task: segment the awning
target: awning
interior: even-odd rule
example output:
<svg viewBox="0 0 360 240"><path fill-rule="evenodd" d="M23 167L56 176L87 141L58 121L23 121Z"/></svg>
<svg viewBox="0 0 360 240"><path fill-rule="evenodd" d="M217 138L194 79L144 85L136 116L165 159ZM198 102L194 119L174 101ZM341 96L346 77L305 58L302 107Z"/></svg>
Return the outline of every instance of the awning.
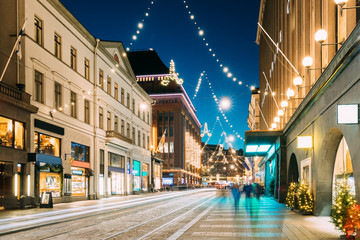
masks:
<svg viewBox="0 0 360 240"><path fill-rule="evenodd" d="M57 157L49 155L41 154L37 154L37 156L36 161L38 162L42 162L51 164L56 165L62 165L62 159L59 157Z"/></svg>
<svg viewBox="0 0 360 240"><path fill-rule="evenodd" d="M258 130L254 131L246 131L245 133L244 156L247 157L261 156L265 156L268 154L269 150L271 150L273 145L275 145L277 141L282 135L282 131L275 131L263 130L261 131Z"/></svg>

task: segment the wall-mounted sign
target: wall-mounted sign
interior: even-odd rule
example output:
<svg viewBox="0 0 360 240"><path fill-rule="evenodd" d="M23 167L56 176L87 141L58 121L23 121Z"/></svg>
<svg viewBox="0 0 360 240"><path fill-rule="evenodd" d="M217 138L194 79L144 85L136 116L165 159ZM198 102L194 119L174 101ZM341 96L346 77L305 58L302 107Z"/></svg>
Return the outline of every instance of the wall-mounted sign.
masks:
<svg viewBox="0 0 360 240"><path fill-rule="evenodd" d="M140 162L135 160L133 162L133 175L136 176L140 176L140 167L141 169Z"/></svg>
<svg viewBox="0 0 360 240"><path fill-rule="evenodd" d="M358 124L359 122L359 109L358 104L345 104L343 105L338 105L337 108L337 123L340 124Z"/></svg>
<svg viewBox="0 0 360 240"><path fill-rule="evenodd" d="M299 149L303 149L312 148L312 136L298 136L297 139L297 148Z"/></svg>

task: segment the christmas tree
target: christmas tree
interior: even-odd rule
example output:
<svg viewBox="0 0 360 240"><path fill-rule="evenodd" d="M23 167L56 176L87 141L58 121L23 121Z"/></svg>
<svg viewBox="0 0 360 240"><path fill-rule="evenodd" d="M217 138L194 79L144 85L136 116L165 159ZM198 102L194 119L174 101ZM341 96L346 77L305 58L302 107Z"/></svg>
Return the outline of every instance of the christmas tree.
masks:
<svg viewBox="0 0 360 240"><path fill-rule="evenodd" d="M297 195L298 199L299 207L300 210L306 213L311 213L313 209L313 199L309 188L305 181L301 181L301 182L297 191Z"/></svg>
<svg viewBox="0 0 360 240"><path fill-rule="evenodd" d="M295 199L296 195L299 185L298 183L292 182L289 187L288 190L286 200L286 206L291 209L294 209L295 207Z"/></svg>
<svg viewBox="0 0 360 240"><path fill-rule="evenodd" d="M354 208L356 203L355 197L347 180L348 176L344 174L344 178L336 181L335 188L335 195L331 211L331 221L335 226L339 230L348 235L353 228L353 224L351 220L354 217L351 212Z"/></svg>

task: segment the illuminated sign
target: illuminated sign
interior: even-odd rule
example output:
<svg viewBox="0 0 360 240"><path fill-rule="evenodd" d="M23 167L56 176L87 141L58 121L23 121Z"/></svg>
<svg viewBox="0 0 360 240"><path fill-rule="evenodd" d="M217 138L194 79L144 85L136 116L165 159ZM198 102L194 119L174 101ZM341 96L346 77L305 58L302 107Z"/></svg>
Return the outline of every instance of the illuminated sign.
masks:
<svg viewBox="0 0 360 240"><path fill-rule="evenodd" d="M136 176L140 176L140 162L135 160L133 162L133 175Z"/></svg>
<svg viewBox="0 0 360 240"><path fill-rule="evenodd" d="M263 153L268 151L271 146L270 144L265 144L263 145L247 145L246 148L246 152L249 153Z"/></svg>
<svg viewBox="0 0 360 240"><path fill-rule="evenodd" d="M302 149L312 148L312 136L298 136L297 139L297 148Z"/></svg>
<svg viewBox="0 0 360 240"><path fill-rule="evenodd" d="M358 104L346 104L344 105L338 105L337 108L337 123L340 124L358 124L359 122L359 117Z"/></svg>

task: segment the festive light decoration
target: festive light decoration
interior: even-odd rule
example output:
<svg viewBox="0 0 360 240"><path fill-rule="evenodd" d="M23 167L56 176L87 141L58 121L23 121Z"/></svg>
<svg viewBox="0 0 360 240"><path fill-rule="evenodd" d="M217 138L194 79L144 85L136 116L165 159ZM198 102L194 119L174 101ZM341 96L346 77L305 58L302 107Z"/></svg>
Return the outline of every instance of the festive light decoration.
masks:
<svg viewBox="0 0 360 240"><path fill-rule="evenodd" d="M170 82L170 81L174 81L179 85L183 84L183 79L179 78L179 73L176 73L175 68L175 64L173 60L171 60L170 63L169 76L165 77L161 82L161 83L163 86L167 86Z"/></svg>
<svg viewBox="0 0 360 240"><path fill-rule="evenodd" d="M195 99L200 88L202 80L202 78L205 74L206 79L207 77L205 71L203 71L200 75L197 85L196 90L195 88L195 93L193 99Z"/></svg>
<svg viewBox="0 0 360 240"><path fill-rule="evenodd" d="M300 210L306 213L311 213L313 209L313 200L312 195L308 186L305 181L301 181L299 187L297 191L297 196L299 207Z"/></svg>
<svg viewBox="0 0 360 240"><path fill-rule="evenodd" d="M351 188L348 182L348 174L344 174L344 179L338 179L335 184L335 195L333 204L331 210L331 216L330 214L331 221L337 229L349 235L349 231L353 230L353 224L351 224L353 220L350 219L355 217L349 214L354 207L356 203L355 196L351 190Z"/></svg>
<svg viewBox="0 0 360 240"><path fill-rule="evenodd" d="M201 137L204 137L206 134L209 138L210 137L213 135L209 132L207 123L205 121L204 128L204 129L202 133L201 132Z"/></svg>
<svg viewBox="0 0 360 240"><path fill-rule="evenodd" d="M295 209L296 202L295 201L297 192L299 187L299 183L293 182L289 184L290 185L288 189L286 200L286 206L292 210Z"/></svg>
<svg viewBox="0 0 360 240"><path fill-rule="evenodd" d="M132 41L128 44L131 46L133 46L134 42L135 41L137 40L140 33L140 30L142 30L144 26L145 19L142 19L137 25L137 27L136 34L132 35ZM147 9L144 15L147 17L149 16L149 12L150 12L151 8L154 4L154 1L150 1L150 5ZM130 51L130 47L128 47L127 46L126 51Z"/></svg>

